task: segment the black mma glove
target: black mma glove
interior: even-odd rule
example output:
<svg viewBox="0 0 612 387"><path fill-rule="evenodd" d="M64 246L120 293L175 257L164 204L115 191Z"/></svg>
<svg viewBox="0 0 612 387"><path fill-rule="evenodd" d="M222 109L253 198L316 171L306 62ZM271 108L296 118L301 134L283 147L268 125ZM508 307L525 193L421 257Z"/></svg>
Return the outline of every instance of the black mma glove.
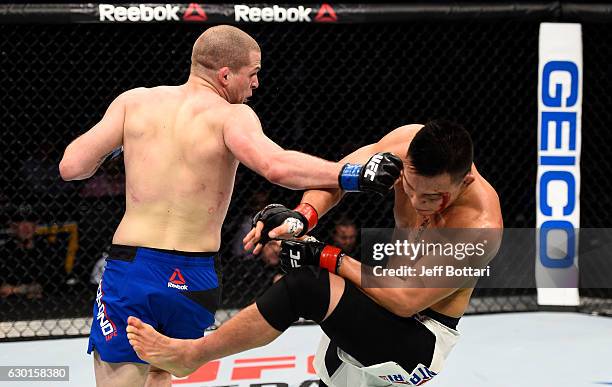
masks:
<svg viewBox="0 0 612 387"><path fill-rule="evenodd" d="M339 177L339 184L340 188L348 192L369 191L384 195L392 188L395 182L399 178L403 165L401 159L393 154L388 152L383 153L377 153L371 157L365 165L359 164L345 164L341 170Z"/></svg>
<svg viewBox="0 0 612 387"><path fill-rule="evenodd" d="M310 230L315 227L318 221L318 215L315 209L309 204L305 203L301 203L295 210L291 210L280 204L271 204L266 206L253 217L252 222L252 227L256 227L258 221L261 221L264 225L259 243L264 245L270 240L268 233L275 228L286 223L289 225L289 233L296 237L300 237L304 235Z"/></svg>
<svg viewBox="0 0 612 387"><path fill-rule="evenodd" d="M320 242L314 238L308 237L309 239L301 241L295 240L288 240L281 242L281 250L279 255L281 264L281 269L286 272L292 269L304 266L319 266L333 273L337 274L343 257L345 254L340 248Z"/></svg>

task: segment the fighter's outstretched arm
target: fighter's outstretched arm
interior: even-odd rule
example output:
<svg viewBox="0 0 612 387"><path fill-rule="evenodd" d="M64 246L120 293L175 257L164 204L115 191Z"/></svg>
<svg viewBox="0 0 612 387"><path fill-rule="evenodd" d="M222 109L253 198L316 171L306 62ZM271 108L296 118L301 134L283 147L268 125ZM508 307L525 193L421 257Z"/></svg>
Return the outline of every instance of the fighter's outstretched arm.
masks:
<svg viewBox="0 0 612 387"><path fill-rule="evenodd" d="M301 200L301 203L307 203L314 207L320 217L327 213L332 208L338 204L346 192L339 188L333 188L331 189L311 189L305 192ZM365 164L376 152L384 152L377 142L374 144L370 144L360 148L339 161L341 165L348 163L359 164Z"/></svg>
<svg viewBox="0 0 612 387"><path fill-rule="evenodd" d="M338 187L338 177L342 168L342 164L328 161L320 158L296 151L285 150L265 135L260 122L254 111L246 105L238 105L233 107L234 111L230 118L226 121L223 131L225 144L238 160L254 171L273 183L292 189L325 188Z"/></svg>
<svg viewBox="0 0 612 387"><path fill-rule="evenodd" d="M382 152L388 152L398 156L405 162L405 157L409 144L416 133L423 126L419 124L412 124L397 128L386 135L377 142L360 148L343 158L339 163L342 165L347 163L356 164L364 164L375 154ZM302 205L312 207L319 218L340 202L346 191L340 188L329 188L325 189L312 189L305 192L301 201ZM263 223L258 223L257 227L253 228L246 236L243 241L246 250L253 250L253 254L258 254L263 247L259 242L261 238L261 233L264 228ZM269 238L279 238L286 239L294 236L290 231L290 226L286 223L272 229L269 233Z"/></svg>
<svg viewBox="0 0 612 387"><path fill-rule="evenodd" d="M113 154L117 154L121 152L121 146L123 142L124 126L124 121L126 105L126 92L117 97L109 106L103 118L94 126L88 131L71 142L65 150L63 157L59 165L60 175L65 181L86 179L92 176L107 157Z"/></svg>
<svg viewBox="0 0 612 387"><path fill-rule="evenodd" d="M310 207L314 210L315 216L318 219L337 204L342 198L346 191L339 188L333 188L325 189L321 188L306 191L302 198L301 202L306 208ZM261 234L264 229L264 223L258 222L256 226L247 234L243 240L245 250L250 251L252 250L255 255L259 254L263 248L263 243L259 243L262 238ZM342 159L339 163L341 165L348 163L365 163L375 153L374 148L375 144L371 144L361 148ZM268 237L286 239L295 236L290 230L289 224L283 224L270 231ZM316 224L316 219L314 224L309 224L309 229L312 229ZM264 237L264 242L268 239Z"/></svg>
<svg viewBox="0 0 612 387"><path fill-rule="evenodd" d="M378 142L361 147L341 160L339 164L350 163L356 163L363 164L374 154L380 152L390 152L400 157L405 163L405 157L410 142L416 133L422 126L418 124L412 124L399 127L390 132L380 139ZM305 192L300 203L307 203L313 206L319 215L321 217L340 202L345 192L338 188L324 190L318 189L312 189Z"/></svg>

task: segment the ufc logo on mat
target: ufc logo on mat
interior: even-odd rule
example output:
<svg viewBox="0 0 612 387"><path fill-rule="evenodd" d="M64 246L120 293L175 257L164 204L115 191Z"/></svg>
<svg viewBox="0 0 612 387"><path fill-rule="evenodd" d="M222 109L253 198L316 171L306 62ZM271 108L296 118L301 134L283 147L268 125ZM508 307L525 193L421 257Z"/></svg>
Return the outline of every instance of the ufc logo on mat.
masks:
<svg viewBox="0 0 612 387"><path fill-rule="evenodd" d="M301 264L300 266L299 262L301 258L301 254L300 251L296 251L290 250L291 267L296 268L301 267Z"/></svg>
<svg viewBox="0 0 612 387"><path fill-rule="evenodd" d="M366 166L366 170L364 174L364 176L370 180L370 181L374 181L375 175L376 172L379 166L379 164L382 160L383 156L379 154L380 155L377 155L373 156Z"/></svg>
<svg viewBox="0 0 612 387"><path fill-rule="evenodd" d="M310 379L310 375L314 375L316 372L313 365L314 355L311 355L304 359L303 355L291 355L287 356L266 357L244 358L238 358L231 361L227 359L223 359L210 362L201 367L186 378L179 379L173 377L173 385L199 383L216 381L220 377L228 377L225 375L230 375L231 380L238 382L230 385L235 387L248 385L239 382L246 381L251 381L247 384L252 387L259 386L259 387L266 386L272 387L277 386L288 386L284 383L277 383L268 381L275 376L274 375L288 370L298 377ZM308 387L314 385L311 380L305 380L298 386L303 387Z"/></svg>

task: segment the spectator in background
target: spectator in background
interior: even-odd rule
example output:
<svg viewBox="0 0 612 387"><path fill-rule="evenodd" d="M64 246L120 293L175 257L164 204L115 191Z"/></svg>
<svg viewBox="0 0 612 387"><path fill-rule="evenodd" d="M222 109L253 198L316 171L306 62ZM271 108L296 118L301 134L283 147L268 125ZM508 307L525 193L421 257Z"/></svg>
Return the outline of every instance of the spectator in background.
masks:
<svg viewBox="0 0 612 387"><path fill-rule="evenodd" d="M65 287L68 276L64 268L67 244L66 240L55 235L37 235L39 218L36 211L29 205L24 204L17 206L13 206L13 212L10 216L7 238L0 245L0 258L4 269L0 273L0 297L4 298L12 295L23 296L29 299L40 299L44 294L65 292Z"/></svg>
<svg viewBox="0 0 612 387"><path fill-rule="evenodd" d="M41 260L46 258L40 256L41 251L35 245L35 238L36 224L32 218L25 218L19 219L14 219L11 223L9 229L9 239L1 247L4 271L3 269L0 288L0 297L7 297L11 295L24 296L29 299L35 299L42 298L43 289L38 280L41 274Z"/></svg>
<svg viewBox="0 0 612 387"><path fill-rule="evenodd" d="M347 218L339 218L334 224L332 235L333 245L340 247L346 252L346 254L352 257L359 257L360 255L358 248L358 230L354 221Z"/></svg>

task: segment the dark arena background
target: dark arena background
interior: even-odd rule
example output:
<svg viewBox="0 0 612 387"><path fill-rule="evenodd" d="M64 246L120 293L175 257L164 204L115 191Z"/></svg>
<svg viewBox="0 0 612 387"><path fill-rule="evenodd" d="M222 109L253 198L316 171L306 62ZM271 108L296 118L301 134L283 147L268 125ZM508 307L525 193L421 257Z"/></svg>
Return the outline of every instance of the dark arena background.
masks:
<svg viewBox="0 0 612 387"><path fill-rule="evenodd" d="M209 25L234 24L251 34L263 48L260 84L249 104L258 113L266 134L284 148L302 151L336 161L361 146L377 141L387 132L402 125L444 117L463 124L474 138L476 167L500 194L505 228L536 228L536 187L538 164L538 67L539 31L541 22L581 22L583 64L580 169L580 229L610 228L612 216L609 191L612 184L612 68L612 17L609 5L552 2L464 6L443 3L375 5L304 4L312 9L308 20L292 22L236 20L232 4L178 4L177 20L152 21L102 20L98 4L0 5L0 66L2 70L0 102L0 171L0 283L0 342L88 335L98 280L114 231L125 210L123 157L104 163L95 176L85 181L63 182L57 166L68 143L96 123L114 98L129 88L180 84L187 80L192 43ZM263 259L243 252L239 246L254 213L268 202L296 206L302 193L275 186L240 165L230 208L223 228L220 267L223 286L221 310L216 315L220 324L267 289L280 269L273 258ZM332 242L336 223L353 223L356 228L393 227L393 193L384 198L369 194L350 194L323 219L313 234L321 240ZM482 288L475 291L468 314L535 311L552 308L537 303L537 287L512 288L506 284L503 288ZM604 315L612 313L610 286L580 287L580 302L569 310ZM518 253L527 258L525 270L533 272L536 252L516 246ZM581 261L580 276L602 276L601 268Z"/></svg>

